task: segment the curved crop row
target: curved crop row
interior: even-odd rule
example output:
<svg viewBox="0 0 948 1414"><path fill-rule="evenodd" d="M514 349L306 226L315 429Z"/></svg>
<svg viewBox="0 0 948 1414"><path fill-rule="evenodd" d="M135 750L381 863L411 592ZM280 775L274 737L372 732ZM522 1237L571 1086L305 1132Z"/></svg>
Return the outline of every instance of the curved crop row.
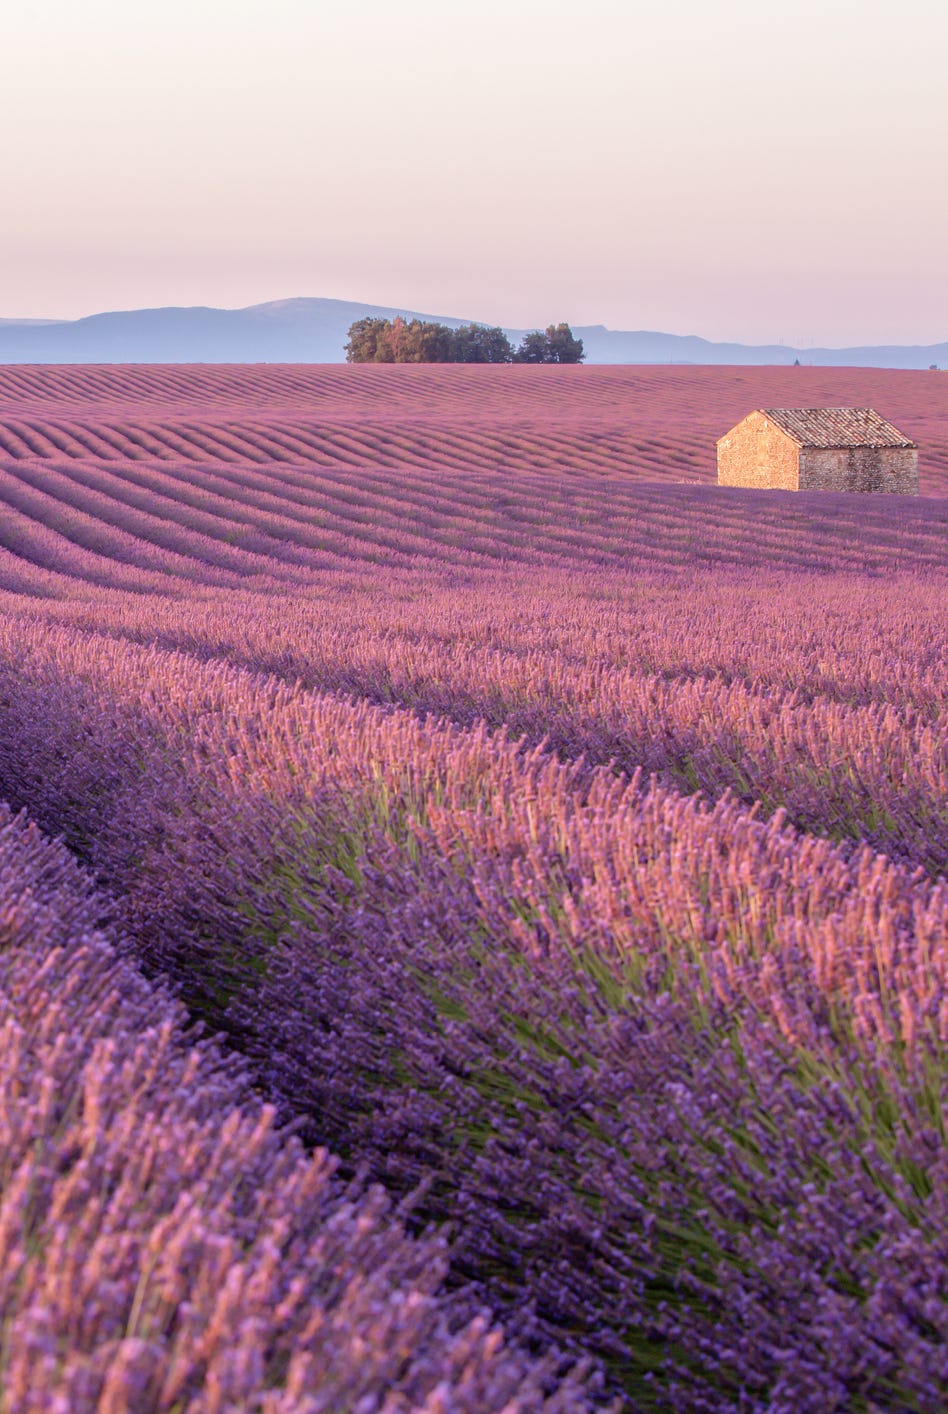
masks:
<svg viewBox="0 0 948 1414"><path fill-rule="evenodd" d="M501 562L581 568L629 568L656 572L752 565L822 572L843 569L875 574L901 569L943 571L948 501L932 498L855 497L822 493L788 499L757 491L656 485L615 477L586 477L562 472L465 471L462 488L428 471L355 467L341 480L337 470L281 468L277 471L242 462L171 466L163 463L45 462L34 458L0 463L0 506L32 516L43 530L86 520L85 541L96 535L105 543L113 530L141 541L138 558L155 564L152 548L193 559L193 576L201 580L204 565L219 573L298 580L315 577L328 567L365 560L397 568L424 561L434 566L494 567Z"/></svg>
<svg viewBox="0 0 948 1414"><path fill-rule="evenodd" d="M864 369L754 368L402 366L151 366L135 367L0 367L0 447L12 456L78 454L77 445L104 459L173 456L271 461L285 458L287 432L307 442L304 458L339 465L350 459L337 448L333 431L346 434L358 461L462 467L475 449L480 460L517 466L608 467L634 477L714 481L714 442L752 408L762 406L873 405L919 441L922 489L930 494L948 491L948 445L944 430L944 378L930 373Z"/></svg>
<svg viewBox="0 0 948 1414"><path fill-rule="evenodd" d="M423 575L403 580L386 595L348 579L290 603L274 593L185 600L131 598L7 610L28 621L70 623L265 671L312 687L446 716L466 727L483 720L572 758L655 776L667 786L717 799L727 791L770 814L782 807L790 821L806 831L875 848L936 873L948 873L948 720L944 699L946 626L942 585L901 579L874 595L872 624L865 623L866 594L843 580L795 580L758 574L683 585L598 577L577 583L517 574L458 588ZM812 621L820 614L829 618L816 632Z"/></svg>
<svg viewBox="0 0 948 1414"><path fill-rule="evenodd" d="M493 737L318 696L218 665L59 630L23 632L22 624L3 644L0 782L71 839L116 891L122 919L145 958L178 978L190 1000L253 1056L262 1082L309 1131L398 1188L429 1182L425 1213L458 1224L455 1273L476 1281L522 1333L596 1354L639 1409L940 1410L948 1383L943 1072L948 1032L948 895L867 851L852 857L724 801L715 808L532 753Z"/></svg>
<svg viewBox="0 0 948 1414"><path fill-rule="evenodd" d="M8 1006L6 1186L0 1181L0 1244L9 1239L0 1368L23 1407L289 1411L574 1410L587 1397L554 1352L593 1357L627 1408L734 1414L940 1414L948 1402L948 1094L948 847L946 499L740 492L711 486L714 438L755 404L873 404L921 441L923 490L948 486L943 375L849 370L170 366L0 369L0 791L66 840L108 889L126 950L227 1038L240 1063L202 1042L190 1060L180 1014L97 935L87 891L60 851L0 821L0 886L8 889L0 1005ZM378 1194L345 1188L356 1174L410 1196L413 1227L449 1220L452 1243L404 1238ZM331 1144L341 1166L307 1162L248 1094L244 1073L311 1145ZM478 1302L552 1363L532 1365L471 1316Z"/></svg>
<svg viewBox="0 0 948 1414"><path fill-rule="evenodd" d="M443 1240L406 1238L381 1192L348 1190L333 1177L334 1164L323 1151L308 1159L275 1128L273 1112L254 1101L233 1062L185 1031L181 1007L147 984L99 931L104 906L65 851L3 808L0 812L0 1330L4 1407L26 1414L126 1410L206 1413L241 1408L276 1414L372 1410L561 1411L587 1406L582 1389L568 1377L554 1397L542 1393L556 1373L503 1348L499 1332L439 1291L448 1255Z"/></svg>

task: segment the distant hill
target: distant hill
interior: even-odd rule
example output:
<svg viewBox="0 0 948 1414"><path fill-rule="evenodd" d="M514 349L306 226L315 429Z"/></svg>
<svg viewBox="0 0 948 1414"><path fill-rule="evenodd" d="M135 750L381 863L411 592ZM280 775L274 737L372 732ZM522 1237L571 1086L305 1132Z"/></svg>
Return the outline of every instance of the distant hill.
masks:
<svg viewBox="0 0 948 1414"><path fill-rule="evenodd" d="M708 341L697 336L681 336L649 331L614 331L599 325L574 329L574 333L583 338L588 362L602 364L618 364L773 365L792 365L798 360L803 365L819 366L927 369L933 364L941 368L948 367L948 342L924 346L890 345L800 349L784 345L751 345Z"/></svg>
<svg viewBox="0 0 948 1414"><path fill-rule="evenodd" d="M172 307L103 313L72 321L0 320L0 363L341 362L349 325L364 315L432 319L455 327L467 320L402 309L321 298L298 298L260 304L234 310L205 307ZM900 368L948 367L948 342L925 346L864 346L849 348L798 349L782 345L753 345L713 342L701 338L648 331L618 331L597 325L573 328L584 341L588 364L788 365L798 360L807 365ZM525 330L507 329L508 336L517 343Z"/></svg>

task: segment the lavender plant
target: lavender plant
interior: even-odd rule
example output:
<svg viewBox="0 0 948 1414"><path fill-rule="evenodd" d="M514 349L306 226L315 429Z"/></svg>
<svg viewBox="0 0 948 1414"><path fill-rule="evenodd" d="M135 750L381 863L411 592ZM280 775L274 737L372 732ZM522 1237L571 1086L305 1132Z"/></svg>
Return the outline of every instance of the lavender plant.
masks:
<svg viewBox="0 0 948 1414"><path fill-rule="evenodd" d="M794 497L670 483L705 476L709 407L749 394L704 371L581 370L566 405L532 379L308 369L99 370L0 370L0 792L67 841L109 895L94 894L64 851L4 816L0 831L2 1061L0 1387L11 1409L573 1410L616 1395L629 1410L940 1412L947 1405L945 1096L948 813L945 498ZM931 378L925 381L925 488L938 488L948 465ZM196 1042L180 1002L223 1037ZM603 1378L570 1371L573 1357L594 1360Z"/></svg>
<svg viewBox="0 0 948 1414"><path fill-rule="evenodd" d="M163 990L150 987L100 930L108 910L65 851L3 808L0 815L0 1359L3 1407L12 1411L201 1411L342 1411L423 1410L570 1411L588 1406L582 1383L552 1362L538 1363L505 1346L500 1332L463 1297L442 1294L449 1249L443 1238L408 1239L381 1190L341 1184L325 1150L306 1158L296 1141L278 1133L272 1109L255 1100L238 1066L187 1029L181 1008Z"/></svg>
<svg viewBox="0 0 948 1414"><path fill-rule="evenodd" d="M944 1392L942 1292L915 1288L918 1252L940 1250L947 899L943 888L865 851L853 857L724 799L715 809L580 763L566 765L498 737L315 695L216 665L60 631L35 637L7 682L0 778L61 823L118 891L123 922L149 965L177 978L192 1006L228 1030L284 1113L398 1190L431 1183L424 1214L458 1224L455 1276L476 1283L522 1338L596 1354L637 1408L938 1408Z"/></svg>

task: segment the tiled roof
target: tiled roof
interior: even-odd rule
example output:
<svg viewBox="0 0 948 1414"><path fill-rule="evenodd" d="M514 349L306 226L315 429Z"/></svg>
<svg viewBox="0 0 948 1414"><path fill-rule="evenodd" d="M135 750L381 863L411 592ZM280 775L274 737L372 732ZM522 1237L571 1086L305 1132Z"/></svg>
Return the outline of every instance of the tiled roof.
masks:
<svg viewBox="0 0 948 1414"><path fill-rule="evenodd" d="M913 448L916 444L871 408L837 407L817 408L764 408L758 410L803 447L828 448L841 448L856 446Z"/></svg>

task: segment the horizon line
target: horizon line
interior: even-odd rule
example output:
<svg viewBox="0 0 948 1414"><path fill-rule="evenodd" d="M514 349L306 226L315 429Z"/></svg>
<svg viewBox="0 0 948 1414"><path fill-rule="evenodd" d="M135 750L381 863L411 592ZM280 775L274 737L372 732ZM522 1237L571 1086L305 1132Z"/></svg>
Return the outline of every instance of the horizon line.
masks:
<svg viewBox="0 0 948 1414"><path fill-rule="evenodd" d="M523 333L546 326L538 324L510 325L452 315L436 315L398 304L383 304L376 301L344 299L332 296L294 295L237 305L185 304L142 305L123 308L99 309L86 314L69 317L0 316L0 329L16 326L38 329L77 324L89 320L114 316L196 311L225 314L238 314L286 305L307 303L344 306L464 324L469 323L485 327L501 327L507 332ZM777 348L806 355L822 352L845 352L850 350L897 349L940 349L948 342L948 338L929 342L820 343L798 344L777 338L755 341L751 338L713 338L697 333L676 333L666 329L616 328L605 323L563 321L578 330L601 330L608 334L646 336L695 341L715 346L730 346L757 349Z"/></svg>

